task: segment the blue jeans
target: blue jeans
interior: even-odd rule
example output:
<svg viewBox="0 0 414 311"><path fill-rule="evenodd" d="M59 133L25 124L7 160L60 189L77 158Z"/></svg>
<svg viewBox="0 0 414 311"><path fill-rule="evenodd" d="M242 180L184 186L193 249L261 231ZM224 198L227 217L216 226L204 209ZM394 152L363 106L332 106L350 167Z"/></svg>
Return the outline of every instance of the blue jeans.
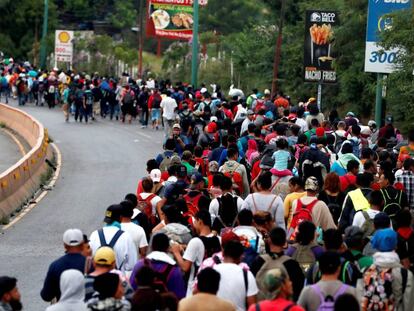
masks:
<svg viewBox="0 0 414 311"><path fill-rule="evenodd" d="M1 101L1 97L4 96L5 98L5 102L7 105L8 101L8 100L10 96L10 88L6 87L8 88L1 88L0 95L0 99Z"/></svg>
<svg viewBox="0 0 414 311"><path fill-rule="evenodd" d="M26 96L24 93L20 93L19 91L18 96L18 104L19 106L23 106L25 104L25 100Z"/></svg>

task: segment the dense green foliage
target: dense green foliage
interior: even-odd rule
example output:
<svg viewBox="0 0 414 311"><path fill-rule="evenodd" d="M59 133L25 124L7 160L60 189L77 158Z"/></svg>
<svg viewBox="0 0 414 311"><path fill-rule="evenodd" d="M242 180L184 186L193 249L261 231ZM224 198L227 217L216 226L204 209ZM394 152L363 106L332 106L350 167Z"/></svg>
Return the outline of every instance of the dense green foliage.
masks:
<svg viewBox="0 0 414 311"><path fill-rule="evenodd" d="M233 83L247 92L254 87L270 88L281 4L282 0L209 0L208 6L200 9L200 82L210 83L219 82L225 90ZM335 48L339 52L335 64L340 81L335 85L323 86L323 104L324 108L336 107L341 110L352 110L365 118L371 117L375 99L376 74L364 73L364 62L367 0L286 0L286 9L280 71L278 87L291 96L294 102L316 95L317 84L303 83L304 14L307 9L327 9L339 11L340 25L335 32ZM87 42L79 42L78 48L82 47L93 56L85 70L99 69L103 72L113 72L113 64L120 60L136 67L137 37L129 28L136 25L138 8L141 0L49 0L49 24L48 51L52 52L54 29L62 28L78 29L97 21L104 26L104 35ZM413 79L414 57L413 11L395 13L393 30L383 35L385 47L398 47L405 51L399 58L399 70L387 78L387 110L395 115L398 121L414 122L414 84ZM37 60L43 17L43 0L0 0L0 30L0 50L21 60ZM158 61L154 58L144 63L145 69L156 73L161 77L169 77L175 80L190 80L191 48L187 42L174 42L166 40L162 42L163 52L162 70ZM156 49L156 39L145 39L145 50L153 54Z"/></svg>

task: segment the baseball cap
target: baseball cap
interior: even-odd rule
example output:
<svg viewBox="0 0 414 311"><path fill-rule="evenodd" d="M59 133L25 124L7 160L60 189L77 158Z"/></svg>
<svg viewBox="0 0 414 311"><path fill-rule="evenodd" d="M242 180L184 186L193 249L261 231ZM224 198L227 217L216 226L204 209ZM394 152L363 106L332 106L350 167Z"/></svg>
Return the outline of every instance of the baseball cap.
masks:
<svg viewBox="0 0 414 311"><path fill-rule="evenodd" d="M174 124L172 128L175 129L173 128L181 129L181 128L180 124L176 123L177 124Z"/></svg>
<svg viewBox="0 0 414 311"><path fill-rule="evenodd" d="M265 95L270 95L270 90L269 89L265 89L264 92Z"/></svg>
<svg viewBox="0 0 414 311"><path fill-rule="evenodd" d="M191 184L197 184L203 181L204 181L204 180L203 176L199 173L194 173L191 177Z"/></svg>
<svg viewBox="0 0 414 311"><path fill-rule="evenodd" d="M372 247L381 252L389 252L395 250L395 249L397 245L397 234L393 229L387 228L389 229L383 229L377 230L373 237L371 241Z"/></svg>
<svg viewBox="0 0 414 311"><path fill-rule="evenodd" d="M376 126L376 122L374 120L370 120L368 123L368 125L369 127L374 126Z"/></svg>
<svg viewBox="0 0 414 311"><path fill-rule="evenodd" d="M308 178L307 179L305 183L305 190L317 191L319 187L318 180L314 177L312 176Z"/></svg>
<svg viewBox="0 0 414 311"><path fill-rule="evenodd" d="M316 98L312 97L311 96L308 100L308 103L316 102Z"/></svg>
<svg viewBox="0 0 414 311"><path fill-rule="evenodd" d="M290 113L288 117L289 120L293 120L297 119L297 115L294 113Z"/></svg>
<svg viewBox="0 0 414 311"><path fill-rule="evenodd" d="M160 182L161 178L161 171L158 169L155 169L151 170L150 174L150 178L151 178L153 182Z"/></svg>
<svg viewBox="0 0 414 311"><path fill-rule="evenodd" d="M207 132L210 133L215 133L217 130L217 124L215 122L211 122L207 127Z"/></svg>
<svg viewBox="0 0 414 311"><path fill-rule="evenodd" d="M115 253L112 248L107 246L102 246L104 247L100 247L96 252L93 258L95 264L104 265L108 265L108 266L112 265L115 261Z"/></svg>
<svg viewBox="0 0 414 311"><path fill-rule="evenodd" d="M210 173L214 173L218 172L219 168L219 165L217 161L210 161L208 165L208 169Z"/></svg>
<svg viewBox="0 0 414 311"><path fill-rule="evenodd" d="M360 227L356 226L351 226L345 229L345 233L344 240L347 245L352 245L356 242L354 241L359 241L363 238L364 234L364 233Z"/></svg>
<svg viewBox="0 0 414 311"><path fill-rule="evenodd" d="M169 166L178 165L180 165L181 164L181 160L179 156L177 155L173 155L171 158Z"/></svg>
<svg viewBox="0 0 414 311"><path fill-rule="evenodd" d="M215 116L211 116L210 118L210 122L218 122L218 118Z"/></svg>
<svg viewBox="0 0 414 311"><path fill-rule="evenodd" d="M254 115L254 111L250 109L248 110L247 111L247 115Z"/></svg>
<svg viewBox="0 0 414 311"><path fill-rule="evenodd" d="M179 165L177 169L177 176L183 178L187 176L187 170L186 166L182 165Z"/></svg>
<svg viewBox="0 0 414 311"><path fill-rule="evenodd" d="M345 115L348 116L354 117L356 115L352 112L349 112Z"/></svg>
<svg viewBox="0 0 414 311"><path fill-rule="evenodd" d="M105 214L104 222L109 223L111 223L115 221L120 221L120 219L122 211L122 206L118 204L114 204L110 206L109 206L106 211Z"/></svg>
<svg viewBox="0 0 414 311"><path fill-rule="evenodd" d="M390 115L388 115L385 119L385 123L388 124L392 124L393 122L393 117Z"/></svg>
<svg viewBox="0 0 414 311"><path fill-rule="evenodd" d="M63 243L69 246L78 246L82 244L84 240L82 231L79 229L69 229L65 231L63 235Z"/></svg>

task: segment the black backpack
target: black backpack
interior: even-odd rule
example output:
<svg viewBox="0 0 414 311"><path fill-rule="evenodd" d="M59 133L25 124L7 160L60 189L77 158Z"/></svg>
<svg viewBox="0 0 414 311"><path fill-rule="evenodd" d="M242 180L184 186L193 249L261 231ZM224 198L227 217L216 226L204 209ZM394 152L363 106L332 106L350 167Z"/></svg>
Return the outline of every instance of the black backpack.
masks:
<svg viewBox="0 0 414 311"><path fill-rule="evenodd" d="M222 229L227 228L233 228L235 225L237 219L238 211L237 203L238 197L230 194L227 194L217 198L219 205L218 214L213 223L212 228L215 231L219 233ZM225 205L225 209L223 208Z"/></svg>
<svg viewBox="0 0 414 311"><path fill-rule="evenodd" d="M335 200L331 200L331 198L328 194L327 196L327 200L328 200L327 204L328 208L331 213L333 219L336 225L338 225L338 221L342 212L342 206L338 204L338 197L339 196L335 197Z"/></svg>
<svg viewBox="0 0 414 311"><path fill-rule="evenodd" d="M396 195L393 199L386 189L382 189L380 190L382 194L384 199L384 203L383 212L387 214L390 218L394 218L395 216L401 209L402 190L398 190Z"/></svg>
<svg viewBox="0 0 414 311"><path fill-rule="evenodd" d="M221 251L221 248L220 241L217 236L209 237L203 236L199 236L199 239L202 241L205 248L204 259L209 258L213 256L213 254L217 253Z"/></svg>
<svg viewBox="0 0 414 311"><path fill-rule="evenodd" d="M127 91L124 96L122 100L123 104L126 105L132 105L134 100L133 95L132 97L131 91Z"/></svg>
<svg viewBox="0 0 414 311"><path fill-rule="evenodd" d="M152 109L160 109L161 105L161 103L162 99L160 95L156 96L154 96L152 103Z"/></svg>

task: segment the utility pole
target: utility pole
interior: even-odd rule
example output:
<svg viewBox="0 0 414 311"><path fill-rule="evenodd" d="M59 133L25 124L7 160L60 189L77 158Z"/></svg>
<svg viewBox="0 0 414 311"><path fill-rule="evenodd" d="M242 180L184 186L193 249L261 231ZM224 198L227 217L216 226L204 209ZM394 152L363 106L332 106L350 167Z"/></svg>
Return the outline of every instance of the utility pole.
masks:
<svg viewBox="0 0 414 311"><path fill-rule="evenodd" d="M40 65L42 69L45 69L46 65L46 46L47 42L46 41L48 25L48 0L44 0L44 13L43 20L42 37L41 42L40 61Z"/></svg>
<svg viewBox="0 0 414 311"><path fill-rule="evenodd" d="M193 3L193 28L192 49L192 73L191 82L194 89L197 87L198 71L198 53L199 49L198 44L198 39L199 17L199 0L195 0Z"/></svg>
<svg viewBox="0 0 414 311"><path fill-rule="evenodd" d="M272 89L271 93L273 98L278 90L278 79L280 62L281 54L283 28L285 15L286 5L286 0L281 0L281 7L278 34L276 45L274 62L273 75L272 85Z"/></svg>
<svg viewBox="0 0 414 311"><path fill-rule="evenodd" d="M139 19L138 24L137 22L139 28L137 33L138 35L139 54L138 63L138 77L142 79L143 69L143 24L144 14L143 9L145 0L138 0L139 2L139 13L138 17Z"/></svg>
<svg viewBox="0 0 414 311"><path fill-rule="evenodd" d="M381 73L377 73L377 77L376 96L375 115L375 120L378 128L382 127L383 107L383 98L382 94L383 90L383 80L384 75Z"/></svg>

